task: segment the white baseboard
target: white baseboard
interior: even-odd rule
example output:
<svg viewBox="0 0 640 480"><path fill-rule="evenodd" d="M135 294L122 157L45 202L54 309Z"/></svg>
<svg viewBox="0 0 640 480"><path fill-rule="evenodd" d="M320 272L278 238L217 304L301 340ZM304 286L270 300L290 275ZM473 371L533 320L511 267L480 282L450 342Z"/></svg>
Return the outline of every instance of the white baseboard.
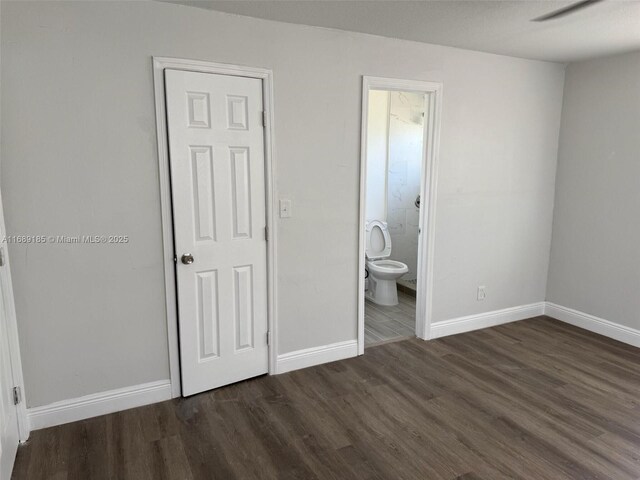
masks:
<svg viewBox="0 0 640 480"><path fill-rule="evenodd" d="M430 327L430 338L433 339L499 325L538 316L543 315L545 310L545 301L532 304L519 306L473 315L466 316L444 321L433 323Z"/></svg>
<svg viewBox="0 0 640 480"><path fill-rule="evenodd" d="M102 415L171 399L172 395L171 384L169 380L162 380L99 393L57 402L51 404L27 409L27 414L31 431Z"/></svg>
<svg viewBox="0 0 640 480"><path fill-rule="evenodd" d="M317 347L310 348L279 355L277 359L276 370L278 374L326 363L357 356L358 354L358 347L357 340L350 340Z"/></svg>
<svg viewBox="0 0 640 480"><path fill-rule="evenodd" d="M432 339L508 323L545 314L558 320L640 348L640 330L621 325L589 314L548 302L541 302L515 307L438 322L431 325L430 335ZM171 382L167 379L62 401L43 406L28 409L27 414L31 430L36 430L172 399ZM357 339L281 354L277 357L276 373L282 373L357 356L358 352Z"/></svg>
<svg viewBox="0 0 640 480"><path fill-rule="evenodd" d="M622 325L576 310L558 305L550 302L546 302L545 311L545 315L561 321L625 343L640 348L640 330L635 329Z"/></svg>

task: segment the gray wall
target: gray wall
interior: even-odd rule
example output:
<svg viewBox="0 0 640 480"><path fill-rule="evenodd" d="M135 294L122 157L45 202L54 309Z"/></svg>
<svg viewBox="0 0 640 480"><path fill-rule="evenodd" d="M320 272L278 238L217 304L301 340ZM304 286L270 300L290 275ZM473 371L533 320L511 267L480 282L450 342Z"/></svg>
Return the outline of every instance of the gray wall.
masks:
<svg viewBox="0 0 640 480"><path fill-rule="evenodd" d="M11 247L18 316L29 407L106 390L169 377L164 303L160 213L151 56L170 56L266 67L274 70L275 98L276 188L280 195L293 199L293 218L279 221L279 337L280 353L356 338L358 205L361 83L362 74L445 82L435 261L435 320L440 320L545 300L555 172L564 66L359 34L238 17L188 7L152 2L2 3L2 164L7 227L12 234L129 234L130 244L110 247L48 245ZM476 302L476 286L487 285L487 300Z"/></svg>
<svg viewBox="0 0 640 480"><path fill-rule="evenodd" d="M640 329L640 223L639 219L640 207L640 52L571 64L567 70L560 140L553 235L547 296L549 301L636 329Z"/></svg>

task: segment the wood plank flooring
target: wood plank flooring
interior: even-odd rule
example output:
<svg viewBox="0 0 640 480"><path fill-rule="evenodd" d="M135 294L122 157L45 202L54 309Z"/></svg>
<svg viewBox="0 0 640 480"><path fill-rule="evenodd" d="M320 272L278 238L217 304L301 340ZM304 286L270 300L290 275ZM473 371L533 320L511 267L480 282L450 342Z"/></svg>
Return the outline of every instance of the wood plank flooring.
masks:
<svg viewBox="0 0 640 480"><path fill-rule="evenodd" d="M538 480L593 479L638 480L640 476L640 350L544 317L426 342L413 339L368 348L364 356L280 375L263 377L202 394L34 432L27 445L20 448L13 476L14 480L65 479L375 479L464 480L527 479Z"/></svg>
<svg viewBox="0 0 640 480"><path fill-rule="evenodd" d="M377 305L367 299L365 302L365 346L367 347L387 342L415 336L415 319L416 299L408 294L398 290L398 296L399 304L396 306L385 306Z"/></svg>

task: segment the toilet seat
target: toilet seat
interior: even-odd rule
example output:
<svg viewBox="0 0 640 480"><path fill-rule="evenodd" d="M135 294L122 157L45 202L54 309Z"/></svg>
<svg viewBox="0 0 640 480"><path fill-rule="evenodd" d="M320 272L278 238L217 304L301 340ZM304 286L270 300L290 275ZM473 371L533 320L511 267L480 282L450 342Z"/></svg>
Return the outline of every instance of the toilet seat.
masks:
<svg viewBox="0 0 640 480"><path fill-rule="evenodd" d="M375 260L388 258L391 253L391 238L386 223L378 220L372 220L366 224L366 247L365 251L366 257L370 260Z"/></svg>
<svg viewBox="0 0 640 480"><path fill-rule="evenodd" d="M397 274L404 273L408 272L408 266L402 262L386 259L380 260L375 260L367 262L367 265L370 271L377 273L390 273Z"/></svg>

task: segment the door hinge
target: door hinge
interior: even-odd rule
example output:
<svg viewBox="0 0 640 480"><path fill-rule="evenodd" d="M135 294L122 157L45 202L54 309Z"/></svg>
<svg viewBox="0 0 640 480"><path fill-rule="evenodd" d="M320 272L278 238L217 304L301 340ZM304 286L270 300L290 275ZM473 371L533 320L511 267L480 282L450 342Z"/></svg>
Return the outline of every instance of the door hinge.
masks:
<svg viewBox="0 0 640 480"><path fill-rule="evenodd" d="M18 405L21 401L21 390L19 386L15 386L12 390L13 396L13 401L14 405Z"/></svg>
<svg viewBox="0 0 640 480"><path fill-rule="evenodd" d="M265 241L269 241L269 233L268 226L265 226Z"/></svg>
<svg viewBox="0 0 640 480"><path fill-rule="evenodd" d="M266 127L267 123L267 113L268 112L264 111L262 113L262 126L265 127Z"/></svg>
<svg viewBox="0 0 640 480"><path fill-rule="evenodd" d="M271 345L271 333L272 332L268 331L266 333L266 341L267 345Z"/></svg>

